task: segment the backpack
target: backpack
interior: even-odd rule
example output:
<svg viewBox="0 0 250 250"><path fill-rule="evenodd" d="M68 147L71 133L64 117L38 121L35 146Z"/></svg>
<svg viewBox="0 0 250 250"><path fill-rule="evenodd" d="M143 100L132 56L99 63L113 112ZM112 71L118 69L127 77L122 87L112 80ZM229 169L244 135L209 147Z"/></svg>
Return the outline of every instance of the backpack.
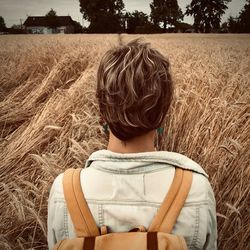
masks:
<svg viewBox="0 0 250 250"><path fill-rule="evenodd" d="M187 249L187 246L183 236L175 235L171 234L172 229L183 206L188 195L192 181L192 171L176 168L174 179L169 190L151 224L147 230L142 226L138 226L128 232L108 233L107 226L102 226L99 230L91 213L82 191L80 180L80 173L81 169L69 169L65 171L63 178L63 187L66 204L72 220L77 237L72 239L64 239L60 241L54 246L53 250L75 250L79 249L84 250L163 250L170 250Z"/></svg>

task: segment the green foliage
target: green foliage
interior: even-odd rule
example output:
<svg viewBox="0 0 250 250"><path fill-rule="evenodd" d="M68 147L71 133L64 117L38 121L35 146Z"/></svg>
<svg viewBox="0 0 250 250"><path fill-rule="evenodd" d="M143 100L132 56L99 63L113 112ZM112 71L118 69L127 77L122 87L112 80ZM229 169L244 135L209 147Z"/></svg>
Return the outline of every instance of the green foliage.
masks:
<svg viewBox="0 0 250 250"><path fill-rule="evenodd" d="M217 29L220 27L220 23L222 15L224 14L226 9L228 8L227 5L231 0L192 0L190 4L186 7L187 9L185 14L190 15L194 17L194 27L197 33L198 32L202 32L208 33L212 31L212 29Z"/></svg>
<svg viewBox="0 0 250 250"><path fill-rule="evenodd" d="M51 8L51 9L46 15L46 16L51 17L57 16L56 11Z"/></svg>
<svg viewBox="0 0 250 250"><path fill-rule="evenodd" d="M89 27L88 28L89 32L92 33L112 33L121 32L121 27L119 18L117 15L113 15L112 13L101 11L103 12L99 12L98 18L92 19Z"/></svg>
<svg viewBox="0 0 250 250"><path fill-rule="evenodd" d="M180 31L180 32L184 32L189 29L193 29L193 26L188 23L182 22L177 22L175 29L175 32Z"/></svg>
<svg viewBox="0 0 250 250"><path fill-rule="evenodd" d="M149 21L149 19L148 15L141 11L137 11L137 10L131 13L127 11L123 18L126 19L127 22L127 26L126 30L124 29L127 33L138 34L144 34L157 33L161 33L164 31L159 26L154 24Z"/></svg>
<svg viewBox="0 0 250 250"><path fill-rule="evenodd" d="M44 16L48 17L49 23L50 25L48 26L52 29L55 29L57 26L56 20L57 14L55 10L51 8L51 10Z"/></svg>
<svg viewBox="0 0 250 250"><path fill-rule="evenodd" d="M224 22L221 24L220 33L228 33L229 29L228 24L227 22Z"/></svg>
<svg viewBox="0 0 250 250"><path fill-rule="evenodd" d="M122 0L104 0L106 1L100 0L79 0L80 2L80 11L83 15L84 19L85 19L91 22L94 19L98 16L100 12L105 12L110 13L114 15L121 15L122 11L124 8L124 4Z"/></svg>
<svg viewBox="0 0 250 250"><path fill-rule="evenodd" d="M124 8L124 4L122 0L108 0L104 1L100 0L79 0L80 4L80 11L83 15L84 19L88 20L90 22L89 31L95 33L107 33L120 32L121 30L120 18L122 17L122 11Z"/></svg>
<svg viewBox="0 0 250 250"><path fill-rule="evenodd" d="M82 25L78 22L73 20L74 26L74 33L83 33L83 29Z"/></svg>
<svg viewBox="0 0 250 250"><path fill-rule="evenodd" d="M179 8L177 0L152 0L154 1L150 4L151 12L151 18L153 22L156 26L163 22L164 32L166 32L167 25L174 25L174 27L177 23L177 21L183 20L184 15L183 14L180 8Z"/></svg>
<svg viewBox="0 0 250 250"><path fill-rule="evenodd" d="M247 0L247 2L241 11L239 17L239 24L240 24L239 28L239 32L244 33L250 33L250 0Z"/></svg>
<svg viewBox="0 0 250 250"><path fill-rule="evenodd" d="M227 21L226 24L229 32L232 33L250 33L250 0L247 0L246 3L240 13L238 17L234 17L230 16Z"/></svg>
<svg viewBox="0 0 250 250"><path fill-rule="evenodd" d="M21 29L22 28L20 24L14 24L10 27L13 29Z"/></svg>
<svg viewBox="0 0 250 250"><path fill-rule="evenodd" d="M239 32L240 26L240 25L238 17L235 18L231 16L228 19L227 25L228 27L228 31L231 33L235 33Z"/></svg>
<svg viewBox="0 0 250 250"><path fill-rule="evenodd" d="M149 22L148 19L148 15L143 12L139 11L135 10L137 11L135 11L131 13L127 12L126 14L127 18L127 32L130 33L137 33L136 30L139 27L144 27Z"/></svg>
<svg viewBox="0 0 250 250"><path fill-rule="evenodd" d="M150 22L149 22L143 26L137 26L134 33L143 34L161 33L163 32L163 29L159 27L160 26L154 24Z"/></svg>
<svg viewBox="0 0 250 250"><path fill-rule="evenodd" d="M11 26L12 27L8 29L8 33L11 34L25 34L27 33L25 29L22 29L22 26L19 24L14 24Z"/></svg>
<svg viewBox="0 0 250 250"><path fill-rule="evenodd" d="M3 17L1 15L0 18L0 31L5 31L6 29L6 25Z"/></svg>

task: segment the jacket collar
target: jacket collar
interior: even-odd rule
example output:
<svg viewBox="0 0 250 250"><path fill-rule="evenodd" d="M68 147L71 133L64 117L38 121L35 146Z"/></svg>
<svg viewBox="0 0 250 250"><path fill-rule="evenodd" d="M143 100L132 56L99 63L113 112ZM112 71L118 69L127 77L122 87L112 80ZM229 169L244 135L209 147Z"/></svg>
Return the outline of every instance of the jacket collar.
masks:
<svg viewBox="0 0 250 250"><path fill-rule="evenodd" d="M136 166L140 166L140 163L145 166L145 164L150 163L166 163L170 165L184 169L191 170L198 173L208 177L208 175L199 164L189 158L188 157L178 153L165 151L154 151L150 152L132 153L128 153L124 154L120 153L116 153L108 150L98 150L91 154L88 159L85 165L85 168L89 167L93 161L103 161L103 168L109 170L124 170L124 169L128 170L133 168ZM135 164L117 164L117 162L135 162ZM104 164L107 162L112 162L112 164Z"/></svg>

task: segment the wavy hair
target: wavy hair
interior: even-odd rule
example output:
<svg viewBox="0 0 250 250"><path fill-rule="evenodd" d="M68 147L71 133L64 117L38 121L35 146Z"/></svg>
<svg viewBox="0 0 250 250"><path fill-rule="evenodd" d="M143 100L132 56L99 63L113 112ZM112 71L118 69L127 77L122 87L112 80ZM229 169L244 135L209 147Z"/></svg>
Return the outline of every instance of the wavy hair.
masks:
<svg viewBox="0 0 250 250"><path fill-rule="evenodd" d="M122 141L127 141L133 138L144 134L159 127L163 121L170 106L173 94L173 83L170 72L170 64L168 59L155 49L151 48L149 43L145 43L139 39L135 39L127 44L116 47L107 51L101 60L97 73L97 84L96 95L98 102L101 115L108 125L113 134Z"/></svg>

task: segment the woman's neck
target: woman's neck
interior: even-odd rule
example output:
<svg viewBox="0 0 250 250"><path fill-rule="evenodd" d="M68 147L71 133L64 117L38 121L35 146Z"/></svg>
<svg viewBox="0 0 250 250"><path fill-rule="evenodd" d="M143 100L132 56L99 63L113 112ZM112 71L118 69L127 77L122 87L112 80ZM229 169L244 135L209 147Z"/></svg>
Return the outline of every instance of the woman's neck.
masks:
<svg viewBox="0 0 250 250"><path fill-rule="evenodd" d="M115 136L113 134L110 130L109 134L109 144L108 142L107 150L109 150L116 153L132 153L147 152L156 151L154 144L155 133L155 129L146 134L141 136L136 137L128 141L124 142L119 139Z"/></svg>

